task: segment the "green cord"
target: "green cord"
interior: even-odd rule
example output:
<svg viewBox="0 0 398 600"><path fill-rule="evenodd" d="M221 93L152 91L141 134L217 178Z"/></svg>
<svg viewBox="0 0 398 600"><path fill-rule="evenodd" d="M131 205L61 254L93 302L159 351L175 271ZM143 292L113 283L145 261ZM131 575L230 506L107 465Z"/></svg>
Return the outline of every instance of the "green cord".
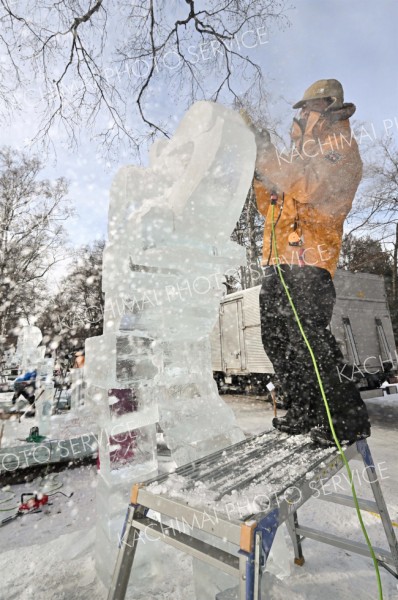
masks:
<svg viewBox="0 0 398 600"><path fill-rule="evenodd" d="M272 204L272 238L278 274L287 296L293 312L301 334L309 351L317 378L319 386L325 407L332 436L340 454L348 474L357 515L364 536L370 552L376 572L379 600L383 600L383 594L379 568L378 562L365 526L359 506L352 473L349 465L336 434L333 424L329 406L324 389L317 362L313 351L302 325L292 298L283 276L282 270L280 266L276 240L274 214L276 205Z"/></svg>
<svg viewBox="0 0 398 600"><path fill-rule="evenodd" d="M46 493L49 497L55 494L59 489L63 487L63 482L58 481L58 474L54 474L56 475L50 476L47 480L47 476L41 477L39 486L39 490L47 487Z"/></svg>
<svg viewBox="0 0 398 600"><path fill-rule="evenodd" d="M15 498L15 494L12 490L6 489L8 490L1 490L5 493L7 493L11 495L7 498L0 499L0 505L5 504L9 502ZM18 505L16 506L8 507L4 508L0 508L0 512L3 512L14 511L18 509Z"/></svg>

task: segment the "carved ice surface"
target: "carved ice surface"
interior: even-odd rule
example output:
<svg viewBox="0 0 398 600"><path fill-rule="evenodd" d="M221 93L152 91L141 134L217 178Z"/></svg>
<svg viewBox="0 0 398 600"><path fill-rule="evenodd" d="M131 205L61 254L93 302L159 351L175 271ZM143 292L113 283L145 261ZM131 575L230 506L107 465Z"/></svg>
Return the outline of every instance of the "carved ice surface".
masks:
<svg viewBox="0 0 398 600"><path fill-rule="evenodd" d="M25 373L26 371L35 369L44 356L45 350L45 346L39 347L39 345L42 340L42 335L41 331L37 326L25 324L18 336L15 357L18 363L19 369L21 373Z"/></svg>
<svg viewBox="0 0 398 600"><path fill-rule="evenodd" d="M267 562L267 571L279 579L283 580L291 575L291 564L290 553L288 545L288 541L289 535L285 524L282 524L277 530Z"/></svg>
<svg viewBox="0 0 398 600"><path fill-rule="evenodd" d="M212 102L198 102L185 114L172 139L155 143L150 150L150 167L125 166L119 170L112 183L109 213L109 240L104 251L103 274L103 290L105 294L104 334L86 341L87 406L95 416L100 427L99 460L97 567L104 582L108 583L113 566L121 513L112 513L113 493L125 497L125 509L131 484L156 470L156 424L159 423L175 464L180 465L243 439L232 412L220 398L212 376L209 337L218 314L219 302L223 292L223 275L245 261L245 250L229 240L240 214L253 176L256 151L254 137L236 112Z"/></svg>
<svg viewBox="0 0 398 600"><path fill-rule="evenodd" d="M54 364L54 359L51 357L44 357L37 363L36 400L35 404L37 424L38 425L40 434L48 436L51 432L51 421L50 421L54 406L54 384L53 380Z"/></svg>

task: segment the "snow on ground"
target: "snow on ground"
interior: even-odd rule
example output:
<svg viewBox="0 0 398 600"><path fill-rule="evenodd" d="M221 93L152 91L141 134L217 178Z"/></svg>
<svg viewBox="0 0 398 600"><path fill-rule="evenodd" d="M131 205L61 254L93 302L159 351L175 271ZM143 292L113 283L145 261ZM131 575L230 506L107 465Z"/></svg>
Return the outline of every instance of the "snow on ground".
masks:
<svg viewBox="0 0 398 600"><path fill-rule="evenodd" d="M50 429L48 434L46 435L47 439L63 440L81 436L83 434L87 433L87 429L80 427L80 422L79 413L75 411L71 412L67 411L63 414L54 415L50 417L49 424ZM11 419L5 420L0 422L4 426L1 447L11 447L21 445L26 439L32 427L40 425L36 417L21 417L20 420L14 415ZM9 411L12 407L12 392L0 393L0 410ZM28 407L28 403L21 397L15 404L14 409L20 411L25 411Z"/></svg>
<svg viewBox="0 0 398 600"><path fill-rule="evenodd" d="M6 600L105 600L107 592L95 578L94 559L96 466L86 466L61 472L54 479L40 480L12 487L16 495L8 504L0 504L0 508L17 503L20 493L42 489L53 489L60 483L64 484L60 491L75 494L70 499L58 494L51 498L52 506L47 507L40 513L23 517L0 528L0 598ZM270 572L265 582L269 599L318 600L351 600L355 597L365 600L375 600L377 596L376 580L371 560L309 540L304 541L305 564L302 568L292 565L292 550L288 541L288 555L285 549L284 535L281 531L278 547L273 559L269 561ZM156 541L149 550L156 559L151 565L134 570L128 594L128 600L195 600L190 558ZM374 425L369 444L378 468L385 497L393 520L398 522L398 478L396 455L398 436L398 415L391 398L384 406L373 401L368 403ZM302 524L328 529L332 532L360 541L362 537L353 509L333 505L313 498L299 510L299 517ZM239 424L246 433L255 434L270 428L273 414L270 405L255 397L235 396L222 396L235 411ZM378 546L387 547L379 517L365 513L364 519L373 543ZM397 580L381 569L384 600L398 599ZM371 498L360 462L352 462L359 496ZM340 478L336 477L324 490L341 492L349 488L344 473L340 471ZM142 559L144 552L138 548L137 563ZM7 492L2 492L0 500L11 495ZM283 570L285 576L282 581L274 575L281 575Z"/></svg>
<svg viewBox="0 0 398 600"><path fill-rule="evenodd" d="M379 397L375 398L366 399L366 403L372 405L377 405L381 406L398 408L398 393L393 393L389 394L385 393L384 395ZM396 387L395 385L392 387Z"/></svg>

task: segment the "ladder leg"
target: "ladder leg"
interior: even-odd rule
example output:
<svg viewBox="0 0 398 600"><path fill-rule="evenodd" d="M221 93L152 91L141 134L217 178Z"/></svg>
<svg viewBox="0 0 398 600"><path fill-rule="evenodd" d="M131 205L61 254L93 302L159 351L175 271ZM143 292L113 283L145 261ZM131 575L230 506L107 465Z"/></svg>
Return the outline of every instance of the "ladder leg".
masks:
<svg viewBox="0 0 398 600"><path fill-rule="evenodd" d="M398 543L381 487L378 478L370 450L366 440L361 440L357 442L357 448L363 459L366 468L368 481L369 481L378 509L386 536L390 549L397 575L398 573Z"/></svg>
<svg viewBox="0 0 398 600"><path fill-rule="evenodd" d="M279 509L274 509L257 523L254 533L252 551L247 555L246 566L246 590L245 595L239 597L247 600L262 600L261 596L262 592L262 575L265 570L266 564L279 524Z"/></svg>
<svg viewBox="0 0 398 600"><path fill-rule="evenodd" d="M254 585L253 596L254 600L260 600L261 596L261 586L263 566L265 566L266 559L263 552L262 541L262 532L258 531L255 535L254 562Z"/></svg>
<svg viewBox="0 0 398 600"><path fill-rule="evenodd" d="M297 513L295 510L288 518L286 522L287 528L293 544L295 558L294 559L294 563L299 566L303 566L305 561L302 550L302 545L300 536L297 533L296 529L298 526L298 520Z"/></svg>
<svg viewBox="0 0 398 600"><path fill-rule="evenodd" d="M143 515L143 510L141 506L130 505L127 514L124 529L121 537L120 544L112 580L108 595L107 600L124 600L130 576L136 550L139 538L139 530L133 526L133 519Z"/></svg>
<svg viewBox="0 0 398 600"><path fill-rule="evenodd" d="M239 560L239 600L247 600L246 575L247 577L247 565L248 557L244 555L240 555Z"/></svg>

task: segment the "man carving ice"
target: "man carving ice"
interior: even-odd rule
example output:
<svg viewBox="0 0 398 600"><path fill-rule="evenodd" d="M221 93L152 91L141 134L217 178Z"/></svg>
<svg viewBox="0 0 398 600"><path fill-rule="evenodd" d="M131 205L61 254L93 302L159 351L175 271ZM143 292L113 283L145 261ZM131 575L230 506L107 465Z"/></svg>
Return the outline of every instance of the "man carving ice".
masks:
<svg viewBox="0 0 398 600"><path fill-rule="evenodd" d="M291 132L292 152L288 155L279 155L266 130L256 130L257 156L254 184L258 209L265 217L263 260L265 271L260 296L261 331L264 349L271 360L287 401L287 415L273 419L273 427L291 434L311 432L312 439L319 443L330 444L333 439L319 385L310 355L294 315L276 265L278 261L306 335L315 355L329 405L336 434L340 441L353 441L370 435L370 425L366 408L353 382L338 376L343 362L343 356L334 337L328 329L336 296L333 281L341 245L344 221L350 209L362 175L362 164L357 145L351 134L349 119L355 112L355 105L344 102L342 85L335 79L316 81L306 90L302 99L292 107L300 110L299 117L294 119ZM272 211L276 245L272 243Z"/></svg>

